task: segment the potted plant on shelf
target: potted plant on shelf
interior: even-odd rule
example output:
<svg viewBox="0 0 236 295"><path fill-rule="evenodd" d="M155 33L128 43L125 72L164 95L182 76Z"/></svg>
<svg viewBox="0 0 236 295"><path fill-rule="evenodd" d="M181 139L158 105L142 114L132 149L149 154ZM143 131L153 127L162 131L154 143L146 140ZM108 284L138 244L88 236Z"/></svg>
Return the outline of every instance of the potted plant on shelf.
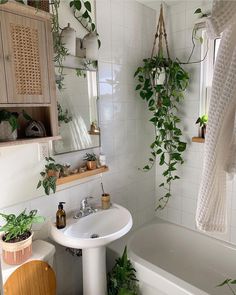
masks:
<svg viewBox="0 0 236 295"><path fill-rule="evenodd" d="M56 163L54 159L51 157L47 157L44 159L48 162L47 163L45 166L45 170L40 173L41 177L42 175L42 180L39 180L37 187L37 189L42 186L44 187L45 194L48 195L50 194L50 190L52 190L54 194L56 191L56 182L60 175L60 173L63 168L64 167L60 164Z"/></svg>
<svg viewBox="0 0 236 295"><path fill-rule="evenodd" d="M2 110L4 109L0 110L0 141L7 141L16 140L17 138L17 128L19 127L18 120L17 121L19 114L16 112L11 112L7 110Z"/></svg>
<svg viewBox="0 0 236 295"><path fill-rule="evenodd" d="M93 153L86 153L86 154L83 159L85 162L86 160L86 163L88 170L93 170L97 168L97 156Z"/></svg>
<svg viewBox="0 0 236 295"><path fill-rule="evenodd" d="M201 138L205 138L206 130L207 123L208 121L208 116L206 115L202 115L204 116L199 117L196 122L196 124L200 124L199 125L201 132L200 131Z"/></svg>
<svg viewBox="0 0 236 295"><path fill-rule="evenodd" d="M1 217L6 220L6 224L0 228L0 231L4 232L1 237L0 241L2 249L2 255L3 259L6 263L11 265L20 264L28 259L32 254L32 236L33 238L32 225L35 223L40 223L44 221L44 217L40 216L36 216L38 210L32 210L26 215L26 209L16 217L13 213L8 215L0 213Z"/></svg>

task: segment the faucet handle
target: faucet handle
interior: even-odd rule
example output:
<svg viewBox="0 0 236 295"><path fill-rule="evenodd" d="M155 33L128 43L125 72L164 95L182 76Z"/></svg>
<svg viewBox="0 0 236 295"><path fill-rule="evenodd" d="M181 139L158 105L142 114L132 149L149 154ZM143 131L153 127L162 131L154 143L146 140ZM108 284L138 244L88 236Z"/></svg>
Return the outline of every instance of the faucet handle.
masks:
<svg viewBox="0 0 236 295"><path fill-rule="evenodd" d="M93 197L91 196L87 196L89 197L85 197L85 198L81 200L81 208L85 208L86 207L89 205L88 202L89 199L93 199Z"/></svg>

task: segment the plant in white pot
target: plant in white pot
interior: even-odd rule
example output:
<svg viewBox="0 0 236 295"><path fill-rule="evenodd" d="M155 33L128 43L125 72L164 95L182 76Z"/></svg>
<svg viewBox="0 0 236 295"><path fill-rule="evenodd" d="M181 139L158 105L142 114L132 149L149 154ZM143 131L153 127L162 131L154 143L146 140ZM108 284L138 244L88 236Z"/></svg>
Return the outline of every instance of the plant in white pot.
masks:
<svg viewBox="0 0 236 295"><path fill-rule="evenodd" d="M32 236L33 238L32 225L35 223L40 223L44 221L44 217L40 216L36 216L38 210L32 210L26 215L26 209L17 216L13 214L8 215L0 213L0 215L6 222L6 224L0 228L0 231L5 232L1 236L0 242L2 249L2 256L4 261L8 264L13 265L20 264L27 260L32 254Z"/></svg>
<svg viewBox="0 0 236 295"><path fill-rule="evenodd" d="M2 109L1 111L0 109L0 141L7 141L16 140L17 138L17 128L19 127L18 120L17 121L19 114L15 112L11 112L7 110Z"/></svg>

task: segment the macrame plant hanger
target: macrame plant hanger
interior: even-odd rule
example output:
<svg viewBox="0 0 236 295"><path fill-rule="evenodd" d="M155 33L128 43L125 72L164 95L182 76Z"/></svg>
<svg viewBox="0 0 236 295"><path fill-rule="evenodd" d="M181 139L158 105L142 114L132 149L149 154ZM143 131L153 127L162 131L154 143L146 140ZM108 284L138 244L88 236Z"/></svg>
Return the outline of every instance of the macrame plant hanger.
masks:
<svg viewBox="0 0 236 295"><path fill-rule="evenodd" d="M167 35L166 31L164 18L163 11L163 6L161 3L160 9L160 13L158 22L157 26L157 30L156 32L152 51L151 58L153 58L157 41L158 38L158 48L157 55L159 56L163 56L163 43L165 44L166 50L167 58L170 59L169 50L167 39ZM163 41L164 38L164 43Z"/></svg>

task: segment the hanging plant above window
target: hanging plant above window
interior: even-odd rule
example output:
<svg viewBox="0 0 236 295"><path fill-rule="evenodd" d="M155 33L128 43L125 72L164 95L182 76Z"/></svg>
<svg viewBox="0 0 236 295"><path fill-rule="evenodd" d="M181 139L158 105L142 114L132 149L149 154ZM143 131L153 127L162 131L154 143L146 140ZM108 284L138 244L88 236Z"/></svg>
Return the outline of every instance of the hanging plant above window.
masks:
<svg viewBox="0 0 236 295"><path fill-rule="evenodd" d="M151 154L149 158L149 163L142 169L145 171L151 171L158 158L159 165L164 167L163 176L165 180L159 186L163 188L165 192L162 196L158 196L158 203L156 209L164 209L172 195L171 186L173 181L180 178L177 174L177 166L184 163L182 155L186 148L186 143L181 138L182 132L179 126L180 120L178 116L178 109L180 101L184 99L183 94L187 87L189 82L189 75L181 66L178 62L170 59L164 20L163 15L163 9L161 4L161 10L151 57L143 60L143 65L136 70L135 76L138 82L136 89L139 93L140 97L146 102L151 115L150 122L155 126L155 137L150 146L151 150ZM154 57L154 52L157 38L159 40L158 45L158 53ZM164 48L166 52L166 57L164 57ZM163 42L165 46L163 49Z"/></svg>

